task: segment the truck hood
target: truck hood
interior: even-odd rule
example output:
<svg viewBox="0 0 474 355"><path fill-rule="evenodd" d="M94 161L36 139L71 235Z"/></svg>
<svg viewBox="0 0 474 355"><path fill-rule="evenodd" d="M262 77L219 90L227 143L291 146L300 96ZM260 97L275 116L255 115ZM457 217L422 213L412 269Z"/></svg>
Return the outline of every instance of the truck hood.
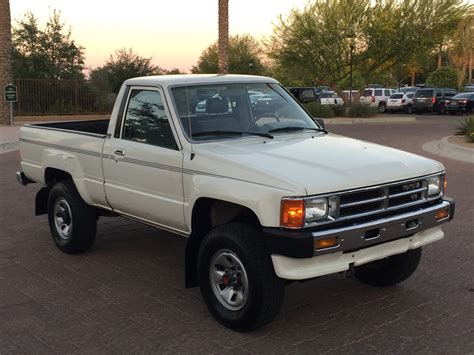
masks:
<svg viewBox="0 0 474 355"><path fill-rule="evenodd" d="M274 139L248 138L193 145L196 156L196 164L200 161L209 169L214 170L209 172L237 179L275 187L301 194L312 195L368 186L417 177L443 171L444 167L438 162L410 153L376 144L332 134L299 133L295 134L277 135Z"/></svg>

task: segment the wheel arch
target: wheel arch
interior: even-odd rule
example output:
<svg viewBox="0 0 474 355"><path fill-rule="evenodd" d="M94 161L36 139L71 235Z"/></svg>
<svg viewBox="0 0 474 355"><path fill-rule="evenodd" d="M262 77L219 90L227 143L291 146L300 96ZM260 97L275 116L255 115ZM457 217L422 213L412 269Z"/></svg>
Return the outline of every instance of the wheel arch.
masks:
<svg viewBox="0 0 474 355"><path fill-rule="evenodd" d="M45 186L40 189L36 195L35 202L35 215L41 215L47 213L47 208L49 193L52 187L57 183L62 181L69 180L73 183L82 199L87 203L89 195L84 193L85 191L84 187L77 183L74 179L72 175L68 172L64 170L52 167L47 167L44 171L44 180Z"/></svg>
<svg viewBox="0 0 474 355"><path fill-rule="evenodd" d="M248 207L235 203L223 200L213 198L201 197L195 201L192 211L191 222L191 233L188 239L186 247L185 268L185 287L189 288L197 286L197 272L196 268L197 262L197 255L202 241L206 234L213 228L217 226L233 222L238 222L245 223L261 227L261 222L255 213Z"/></svg>

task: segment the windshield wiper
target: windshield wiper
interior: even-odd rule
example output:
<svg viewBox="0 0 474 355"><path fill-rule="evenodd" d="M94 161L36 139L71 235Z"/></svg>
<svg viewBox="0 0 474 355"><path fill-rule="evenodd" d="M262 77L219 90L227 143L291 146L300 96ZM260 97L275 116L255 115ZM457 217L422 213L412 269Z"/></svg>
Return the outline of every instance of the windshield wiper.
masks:
<svg viewBox="0 0 474 355"><path fill-rule="evenodd" d="M272 139L274 138L272 134L266 133L243 131L212 130L214 131L204 131L192 134L192 137L204 136L209 135L242 135L247 134L252 135L269 138Z"/></svg>
<svg viewBox="0 0 474 355"><path fill-rule="evenodd" d="M324 134L328 134L328 131L322 128L303 127L299 126L284 126L286 127L275 128L268 131L269 132L288 131L294 131L307 130L311 130L326 133Z"/></svg>

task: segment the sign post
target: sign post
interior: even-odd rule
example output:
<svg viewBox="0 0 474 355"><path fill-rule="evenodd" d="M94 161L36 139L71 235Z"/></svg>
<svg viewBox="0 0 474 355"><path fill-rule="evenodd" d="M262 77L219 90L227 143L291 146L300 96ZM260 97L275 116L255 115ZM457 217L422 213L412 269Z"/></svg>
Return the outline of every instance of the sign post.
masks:
<svg viewBox="0 0 474 355"><path fill-rule="evenodd" d="M4 87L4 97L6 102L9 102L10 106L10 125L13 125L13 103L18 101L17 100L17 87L11 83L5 86Z"/></svg>

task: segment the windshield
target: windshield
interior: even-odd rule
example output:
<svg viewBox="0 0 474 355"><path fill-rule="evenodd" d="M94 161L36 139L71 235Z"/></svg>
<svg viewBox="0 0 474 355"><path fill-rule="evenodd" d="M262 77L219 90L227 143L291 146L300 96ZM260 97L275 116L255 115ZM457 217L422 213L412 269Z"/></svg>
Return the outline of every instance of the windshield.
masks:
<svg viewBox="0 0 474 355"><path fill-rule="evenodd" d="M242 137L246 134L266 134L271 131L280 134L287 134L293 130L281 129L290 127L305 129L319 128L311 118L279 84L248 83L246 84L214 84L173 87L171 91L175 106L184 131L187 137L197 141L201 141L236 138L238 132Z"/></svg>
<svg viewBox="0 0 474 355"><path fill-rule="evenodd" d="M418 90L415 94L415 97L423 97L425 98L434 96L433 95L433 90L428 90L420 89L422 90Z"/></svg>
<svg viewBox="0 0 474 355"><path fill-rule="evenodd" d="M394 94L390 96L390 99L401 99L403 98L403 94Z"/></svg>
<svg viewBox="0 0 474 355"><path fill-rule="evenodd" d="M419 89L415 87L403 87L402 89L401 87L399 91L403 93L408 93L415 92Z"/></svg>

